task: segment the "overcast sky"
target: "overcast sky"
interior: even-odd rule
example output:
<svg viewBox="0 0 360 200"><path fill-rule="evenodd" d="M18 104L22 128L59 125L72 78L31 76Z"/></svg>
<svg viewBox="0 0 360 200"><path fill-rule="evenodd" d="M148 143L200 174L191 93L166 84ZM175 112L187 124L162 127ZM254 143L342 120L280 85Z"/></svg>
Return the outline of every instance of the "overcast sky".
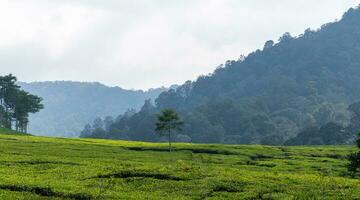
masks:
<svg viewBox="0 0 360 200"><path fill-rule="evenodd" d="M194 80L198 75L210 73L219 65L228 60L237 59L241 54L245 55L263 46L264 42L270 39L277 40L283 33L288 31L293 35L298 35L308 28L316 29L325 23L339 19L346 10L359 4L358 0L212 0L0 0L0 74L13 73L22 81L66 80L85 81L98 81L108 85L126 88L145 89L182 83L187 80Z"/></svg>

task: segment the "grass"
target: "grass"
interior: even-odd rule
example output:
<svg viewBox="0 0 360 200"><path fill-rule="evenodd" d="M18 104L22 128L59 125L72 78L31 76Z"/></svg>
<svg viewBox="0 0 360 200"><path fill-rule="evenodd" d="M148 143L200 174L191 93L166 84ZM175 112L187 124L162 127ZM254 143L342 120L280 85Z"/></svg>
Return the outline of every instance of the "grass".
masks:
<svg viewBox="0 0 360 200"><path fill-rule="evenodd" d="M347 175L346 168L347 162L346 158L349 153L355 151L355 147L345 146L280 147L275 147L251 145L209 145L175 144L173 153L166 152L167 144L87 139L69 139L38 137L28 135L12 134L0 134L0 199L177 199L352 199L360 199L360 180Z"/></svg>
<svg viewBox="0 0 360 200"><path fill-rule="evenodd" d="M0 126L0 134L10 134L15 135L13 134L20 135L24 135L24 133L21 133L13 130L2 128Z"/></svg>

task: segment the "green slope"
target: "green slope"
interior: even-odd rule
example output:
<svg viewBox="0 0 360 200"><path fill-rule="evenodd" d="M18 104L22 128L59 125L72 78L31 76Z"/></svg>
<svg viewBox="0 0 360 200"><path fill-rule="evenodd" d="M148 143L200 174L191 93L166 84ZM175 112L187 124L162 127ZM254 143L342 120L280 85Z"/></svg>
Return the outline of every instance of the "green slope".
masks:
<svg viewBox="0 0 360 200"><path fill-rule="evenodd" d="M0 134L0 199L262 199L309 199L313 198L336 199L355 199L360 197L360 179L352 179L346 176L346 156L356 149L348 146L296 147L240 146L176 144L174 153L166 153L166 144L86 139L69 139L38 137L22 135Z"/></svg>

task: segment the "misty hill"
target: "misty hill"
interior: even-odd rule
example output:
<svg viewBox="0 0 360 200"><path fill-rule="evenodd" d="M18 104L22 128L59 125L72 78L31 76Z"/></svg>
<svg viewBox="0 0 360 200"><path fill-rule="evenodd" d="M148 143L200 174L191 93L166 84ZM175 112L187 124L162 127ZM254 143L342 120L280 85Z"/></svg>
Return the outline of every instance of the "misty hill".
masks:
<svg viewBox="0 0 360 200"><path fill-rule="evenodd" d="M162 139L154 134L149 136L150 132L154 131L155 114L164 108L172 108L178 111L183 116L186 126L182 133L177 136L180 141L207 142L281 144L294 137L301 131L310 126L320 127L332 121L340 126L345 126L349 123L350 115L347 109L348 105L360 99L360 9L349 9L340 21L326 24L317 30L307 30L302 34L293 38L289 33L285 33L277 42L270 41L266 42L262 50L257 50L247 56L235 61L229 61L224 65L215 70L211 75L201 76L194 82L189 81L176 89L161 93L154 106L149 102L145 104L140 112L132 115L126 115L114 124L102 137L113 138L127 138L133 140L158 141Z"/></svg>
<svg viewBox="0 0 360 200"><path fill-rule="evenodd" d="M44 100L45 109L30 118L30 123L29 132L34 134L41 135L58 136L75 137L79 134L86 123L93 120L97 117L104 117L108 115L117 115L124 112L129 109L139 109L146 99L154 99L162 92L166 90L166 88L151 89L147 91L126 90L118 87L109 87L99 83L72 82L66 81L57 81L55 82L47 82L19 83L22 89L42 97Z"/></svg>

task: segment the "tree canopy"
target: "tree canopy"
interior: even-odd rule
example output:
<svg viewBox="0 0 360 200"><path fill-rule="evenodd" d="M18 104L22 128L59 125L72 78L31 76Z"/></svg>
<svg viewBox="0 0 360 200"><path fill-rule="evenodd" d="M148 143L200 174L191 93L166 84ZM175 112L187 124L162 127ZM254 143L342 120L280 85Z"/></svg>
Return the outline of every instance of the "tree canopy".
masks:
<svg viewBox="0 0 360 200"><path fill-rule="evenodd" d="M158 113L155 131L161 135L166 135L168 139L169 147L169 151L171 151L171 144L172 140L171 135L172 137L172 131L179 131L183 125L184 123L181 121L179 116L177 112L171 109L164 109L159 115Z"/></svg>
<svg viewBox="0 0 360 200"><path fill-rule="evenodd" d="M44 108L43 104L41 104L42 98L31 94L23 90L16 84L17 78L11 74L4 76L0 76L0 127L5 128L11 129L13 128L17 131L23 132L27 132L27 129L29 121L29 113L35 113Z"/></svg>

